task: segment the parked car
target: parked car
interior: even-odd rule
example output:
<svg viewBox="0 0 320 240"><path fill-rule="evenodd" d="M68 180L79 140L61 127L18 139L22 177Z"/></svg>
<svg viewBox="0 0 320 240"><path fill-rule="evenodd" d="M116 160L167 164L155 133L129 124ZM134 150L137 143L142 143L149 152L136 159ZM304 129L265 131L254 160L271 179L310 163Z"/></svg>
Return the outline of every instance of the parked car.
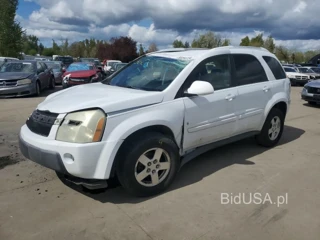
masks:
<svg viewBox="0 0 320 240"><path fill-rule="evenodd" d="M115 63L114 70L117 71L118 71L127 65L127 63L117 63L116 65Z"/></svg>
<svg viewBox="0 0 320 240"><path fill-rule="evenodd" d="M305 84L311 79L309 75L303 73L297 72L299 71L295 68L291 67L284 67L285 73L286 71L287 76L290 80L291 81L291 85L300 85L300 86Z"/></svg>
<svg viewBox="0 0 320 240"><path fill-rule="evenodd" d="M317 80L310 82L305 85L301 93L301 98L309 103L309 104L314 105L318 103L319 105L320 101L320 80Z"/></svg>
<svg viewBox="0 0 320 240"><path fill-rule="evenodd" d="M312 80L316 79L320 79L320 73L318 73L314 72L311 68L303 67L299 67L298 70L301 73L305 73L303 74L309 75L310 79Z"/></svg>
<svg viewBox="0 0 320 240"><path fill-rule="evenodd" d="M319 74L320 74L320 68L319 67L311 66L305 66L305 68L312 70L312 72Z"/></svg>
<svg viewBox="0 0 320 240"><path fill-rule="evenodd" d="M53 72L49 69L47 67L45 63L37 61L26 61L23 60L10 62L5 63L0 69L0 96L5 97L9 97L31 95L40 95L41 91L47 88L53 89L55 88L55 84Z"/></svg>
<svg viewBox="0 0 320 240"><path fill-rule="evenodd" d="M78 63L74 63L69 66L66 70L63 75L63 88L66 88L71 86L89 83L98 82L102 80L102 78L101 69L99 69L93 64L91 63L79 62Z"/></svg>
<svg viewBox="0 0 320 240"><path fill-rule="evenodd" d="M244 47L224 47L211 49L175 49L150 53L135 60L122 70L117 72L102 82L68 89L49 95L35 110L20 131L20 149L25 157L55 171L68 180L91 189L104 188L108 185L107 179L117 177L124 189L135 196L150 196L164 191L173 181L181 166L197 156L213 148L245 138L254 136L258 144L267 147L274 147L280 139L284 129L284 121L289 108L291 87L290 82L275 55L262 48ZM48 123L42 128L42 121L37 119L43 119Z"/></svg>
<svg viewBox="0 0 320 240"><path fill-rule="evenodd" d="M53 73L54 73L55 83L58 84L62 84L62 78L64 71L65 73L63 63L59 61L46 61L45 63L48 67L48 68L52 69Z"/></svg>
<svg viewBox="0 0 320 240"><path fill-rule="evenodd" d="M67 56L57 56L52 60L54 61L58 61L62 62L65 68L66 68L71 64L74 62L73 57Z"/></svg>
<svg viewBox="0 0 320 240"><path fill-rule="evenodd" d="M0 57L0 67L5 63L7 62L18 61L20 60L16 58L6 57Z"/></svg>
<svg viewBox="0 0 320 240"><path fill-rule="evenodd" d="M118 60L107 60L105 66L104 65L104 70L107 75L109 75L114 72L114 68L115 64L120 63L122 62Z"/></svg>

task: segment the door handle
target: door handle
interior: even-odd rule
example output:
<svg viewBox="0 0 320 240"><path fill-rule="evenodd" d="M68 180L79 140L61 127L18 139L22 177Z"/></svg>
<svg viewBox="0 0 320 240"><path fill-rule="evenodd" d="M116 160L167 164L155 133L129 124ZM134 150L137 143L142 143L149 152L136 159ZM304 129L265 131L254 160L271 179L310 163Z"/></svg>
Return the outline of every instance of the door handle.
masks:
<svg viewBox="0 0 320 240"><path fill-rule="evenodd" d="M270 88L268 86L264 86L263 89L264 92L268 92Z"/></svg>
<svg viewBox="0 0 320 240"><path fill-rule="evenodd" d="M225 99L229 101L232 101L235 97L236 96L232 94L228 94L230 95L227 95Z"/></svg>

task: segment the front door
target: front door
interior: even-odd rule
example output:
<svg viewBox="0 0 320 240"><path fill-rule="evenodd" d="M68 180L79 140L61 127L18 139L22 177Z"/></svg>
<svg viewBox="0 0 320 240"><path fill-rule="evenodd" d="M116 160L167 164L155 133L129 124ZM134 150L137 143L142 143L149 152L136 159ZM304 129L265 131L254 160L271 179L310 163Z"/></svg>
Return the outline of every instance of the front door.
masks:
<svg viewBox="0 0 320 240"><path fill-rule="evenodd" d="M237 89L233 86L231 72L230 56L228 54L224 55L220 55L208 58L199 64L187 79L184 88L190 87L193 82L197 80L210 82L214 89L214 93L203 96L184 97L185 110L184 137L183 146L184 150L189 150L193 148L213 142L227 138L233 135L236 127L236 118L234 105L237 98Z"/></svg>

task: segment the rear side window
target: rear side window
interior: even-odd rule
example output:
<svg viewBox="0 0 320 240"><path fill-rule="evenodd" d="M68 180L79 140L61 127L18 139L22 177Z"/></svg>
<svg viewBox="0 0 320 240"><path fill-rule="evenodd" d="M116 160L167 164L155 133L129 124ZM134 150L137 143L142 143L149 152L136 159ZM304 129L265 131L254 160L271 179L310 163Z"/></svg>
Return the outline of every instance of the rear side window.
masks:
<svg viewBox="0 0 320 240"><path fill-rule="evenodd" d="M235 76L237 84L238 85L244 85L262 82L268 81L268 79L263 67L262 66L258 59L252 55L246 54L233 54L234 63L235 67Z"/></svg>
<svg viewBox="0 0 320 240"><path fill-rule="evenodd" d="M263 58L269 67L272 72L274 76L277 80L281 79L285 79L286 77L286 75L284 71L282 66L280 64L275 58L267 56L264 56Z"/></svg>

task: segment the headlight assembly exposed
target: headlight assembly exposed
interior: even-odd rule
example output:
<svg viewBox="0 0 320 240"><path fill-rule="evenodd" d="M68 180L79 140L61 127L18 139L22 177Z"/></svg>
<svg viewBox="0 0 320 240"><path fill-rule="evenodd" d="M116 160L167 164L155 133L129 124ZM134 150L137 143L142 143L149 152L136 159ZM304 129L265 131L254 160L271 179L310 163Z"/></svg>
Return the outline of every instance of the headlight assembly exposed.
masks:
<svg viewBox="0 0 320 240"><path fill-rule="evenodd" d="M56 140L65 142L78 143L86 143L97 142L101 141L106 122L106 118L105 113L100 110L87 110L85 111L81 111L67 114L67 115L62 122L59 128L56 136Z"/></svg>
<svg viewBox="0 0 320 240"><path fill-rule="evenodd" d="M18 80L17 82L17 86L23 85L27 85L32 83L32 80L30 79L21 79L23 80Z"/></svg>

